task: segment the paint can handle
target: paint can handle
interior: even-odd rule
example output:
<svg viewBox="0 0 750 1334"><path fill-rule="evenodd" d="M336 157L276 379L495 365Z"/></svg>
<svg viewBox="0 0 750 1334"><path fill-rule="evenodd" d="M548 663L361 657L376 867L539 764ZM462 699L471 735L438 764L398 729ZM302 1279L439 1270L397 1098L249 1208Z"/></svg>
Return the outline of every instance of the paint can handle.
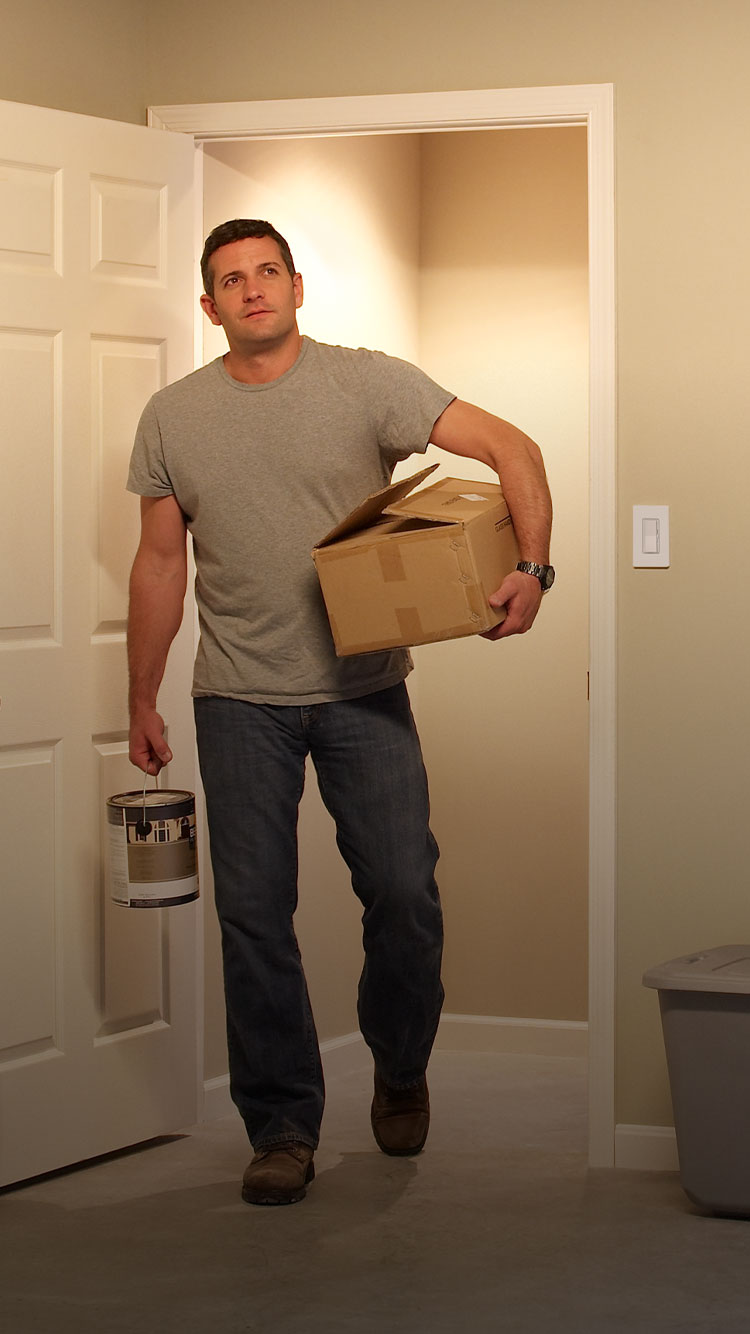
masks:
<svg viewBox="0 0 750 1334"><path fill-rule="evenodd" d="M146 770L144 773L144 779L142 805L142 813L140 821L136 825L136 833L138 837L144 838L152 831L152 826L146 817L146 787L148 774ZM158 773L155 776L155 790L158 790Z"/></svg>

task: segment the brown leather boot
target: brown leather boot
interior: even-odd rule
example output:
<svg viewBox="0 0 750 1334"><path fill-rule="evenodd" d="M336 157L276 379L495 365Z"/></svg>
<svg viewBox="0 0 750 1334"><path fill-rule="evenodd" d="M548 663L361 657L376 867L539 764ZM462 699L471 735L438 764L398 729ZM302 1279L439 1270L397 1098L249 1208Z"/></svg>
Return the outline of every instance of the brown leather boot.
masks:
<svg viewBox="0 0 750 1334"><path fill-rule="evenodd" d="M374 1095L371 1110L371 1120L374 1136L379 1148L386 1154L394 1156L405 1156L419 1153L424 1146L428 1133L430 1118L429 1095L425 1076L416 1084L403 1089L396 1089L388 1086L375 1070Z"/></svg>
<svg viewBox="0 0 750 1334"><path fill-rule="evenodd" d="M307 1185L314 1179L313 1148L297 1142L280 1143L261 1151L255 1155L245 1171L243 1178L242 1197L245 1202L260 1205L280 1205L298 1202L305 1197Z"/></svg>

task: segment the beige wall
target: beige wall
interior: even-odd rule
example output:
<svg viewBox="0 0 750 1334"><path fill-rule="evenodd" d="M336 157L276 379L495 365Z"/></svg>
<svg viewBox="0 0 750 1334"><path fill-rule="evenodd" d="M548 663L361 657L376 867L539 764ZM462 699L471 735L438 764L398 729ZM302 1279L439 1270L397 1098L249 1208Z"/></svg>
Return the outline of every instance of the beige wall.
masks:
<svg viewBox="0 0 750 1334"><path fill-rule="evenodd" d="M204 155L204 221L206 231L232 216L269 218L290 241L297 269L302 273L306 292L299 327L324 342L382 347L387 340L392 354L414 359L418 351L418 278L420 173L418 136L391 136L286 140L285 142L229 143L207 146ZM223 331L209 325L205 352L211 357L227 349Z"/></svg>
<svg viewBox="0 0 750 1334"><path fill-rule="evenodd" d="M0 7L0 98L107 118L141 123L145 123L147 38L146 17L150 9L149 0L22 0L2 0Z"/></svg>
<svg viewBox="0 0 750 1334"><path fill-rule="evenodd" d="M644 967L696 947L747 937L748 834L745 814L748 630L743 578L735 563L746 546L748 474L750 267L747 263L750 186L744 166L750 127L747 54L750 44L750 8L745 0L597 0L463 0L386 0L370 8L343 0L278 0L273 9L243 0L220 0L210 13L196 0L162 0L152 9L137 78L127 54L104 73L85 7L64 10L69 46L57 42L63 19L41 26L40 13L54 9L31 1L4 23L3 88L9 97L126 118L119 89L153 103L612 82L616 97L618 340L618 488L621 522L619 586L619 766L617 1115L622 1123L667 1124L671 1115L655 998L639 985ZM630 554L631 506L643 502L672 504L673 564L665 573L633 571ZM707 519L715 515L721 532L708 544ZM39 78L40 31L50 35Z"/></svg>
<svg viewBox="0 0 750 1334"><path fill-rule="evenodd" d="M557 1020L584 1020L587 1016L587 899L588 431L587 157L585 128L429 134L422 137L422 224L420 266L420 366L463 397L515 422L535 438L543 450L556 508L553 556L559 578L530 636L492 645L476 638L423 649L416 654L416 712L430 775L434 825L442 850L439 876L446 918L445 985L448 1012ZM482 465L443 455L443 471L458 476L492 476Z"/></svg>

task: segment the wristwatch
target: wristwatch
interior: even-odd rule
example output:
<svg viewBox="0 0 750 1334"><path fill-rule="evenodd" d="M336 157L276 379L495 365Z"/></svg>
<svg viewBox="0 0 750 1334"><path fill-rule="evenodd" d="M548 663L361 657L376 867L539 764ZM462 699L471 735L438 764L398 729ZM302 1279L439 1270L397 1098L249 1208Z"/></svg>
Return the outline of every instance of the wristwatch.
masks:
<svg viewBox="0 0 750 1334"><path fill-rule="evenodd" d="M543 592L547 592L552 586L555 580L555 569L551 566L525 561L520 561L516 567L517 571L533 575L539 580Z"/></svg>

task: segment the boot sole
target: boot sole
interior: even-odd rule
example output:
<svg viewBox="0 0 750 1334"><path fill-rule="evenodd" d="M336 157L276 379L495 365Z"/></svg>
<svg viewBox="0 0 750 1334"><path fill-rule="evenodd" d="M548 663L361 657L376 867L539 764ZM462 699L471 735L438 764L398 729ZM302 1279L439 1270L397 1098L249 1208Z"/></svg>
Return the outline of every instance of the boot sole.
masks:
<svg viewBox="0 0 750 1334"><path fill-rule="evenodd" d="M425 1145L427 1137L427 1131L419 1143L412 1146L395 1148L387 1146L380 1138L377 1131L373 1125L373 1133L377 1146L385 1155L398 1157L405 1156L414 1156L420 1153L423 1149Z"/></svg>
<svg viewBox="0 0 750 1334"><path fill-rule="evenodd" d="M304 1184L296 1188L291 1189L275 1188L271 1187L254 1189L250 1186L242 1185L242 1198L245 1203L263 1206L281 1206L299 1202L305 1198L307 1186L311 1183L315 1175L313 1162L311 1160L306 1173Z"/></svg>

